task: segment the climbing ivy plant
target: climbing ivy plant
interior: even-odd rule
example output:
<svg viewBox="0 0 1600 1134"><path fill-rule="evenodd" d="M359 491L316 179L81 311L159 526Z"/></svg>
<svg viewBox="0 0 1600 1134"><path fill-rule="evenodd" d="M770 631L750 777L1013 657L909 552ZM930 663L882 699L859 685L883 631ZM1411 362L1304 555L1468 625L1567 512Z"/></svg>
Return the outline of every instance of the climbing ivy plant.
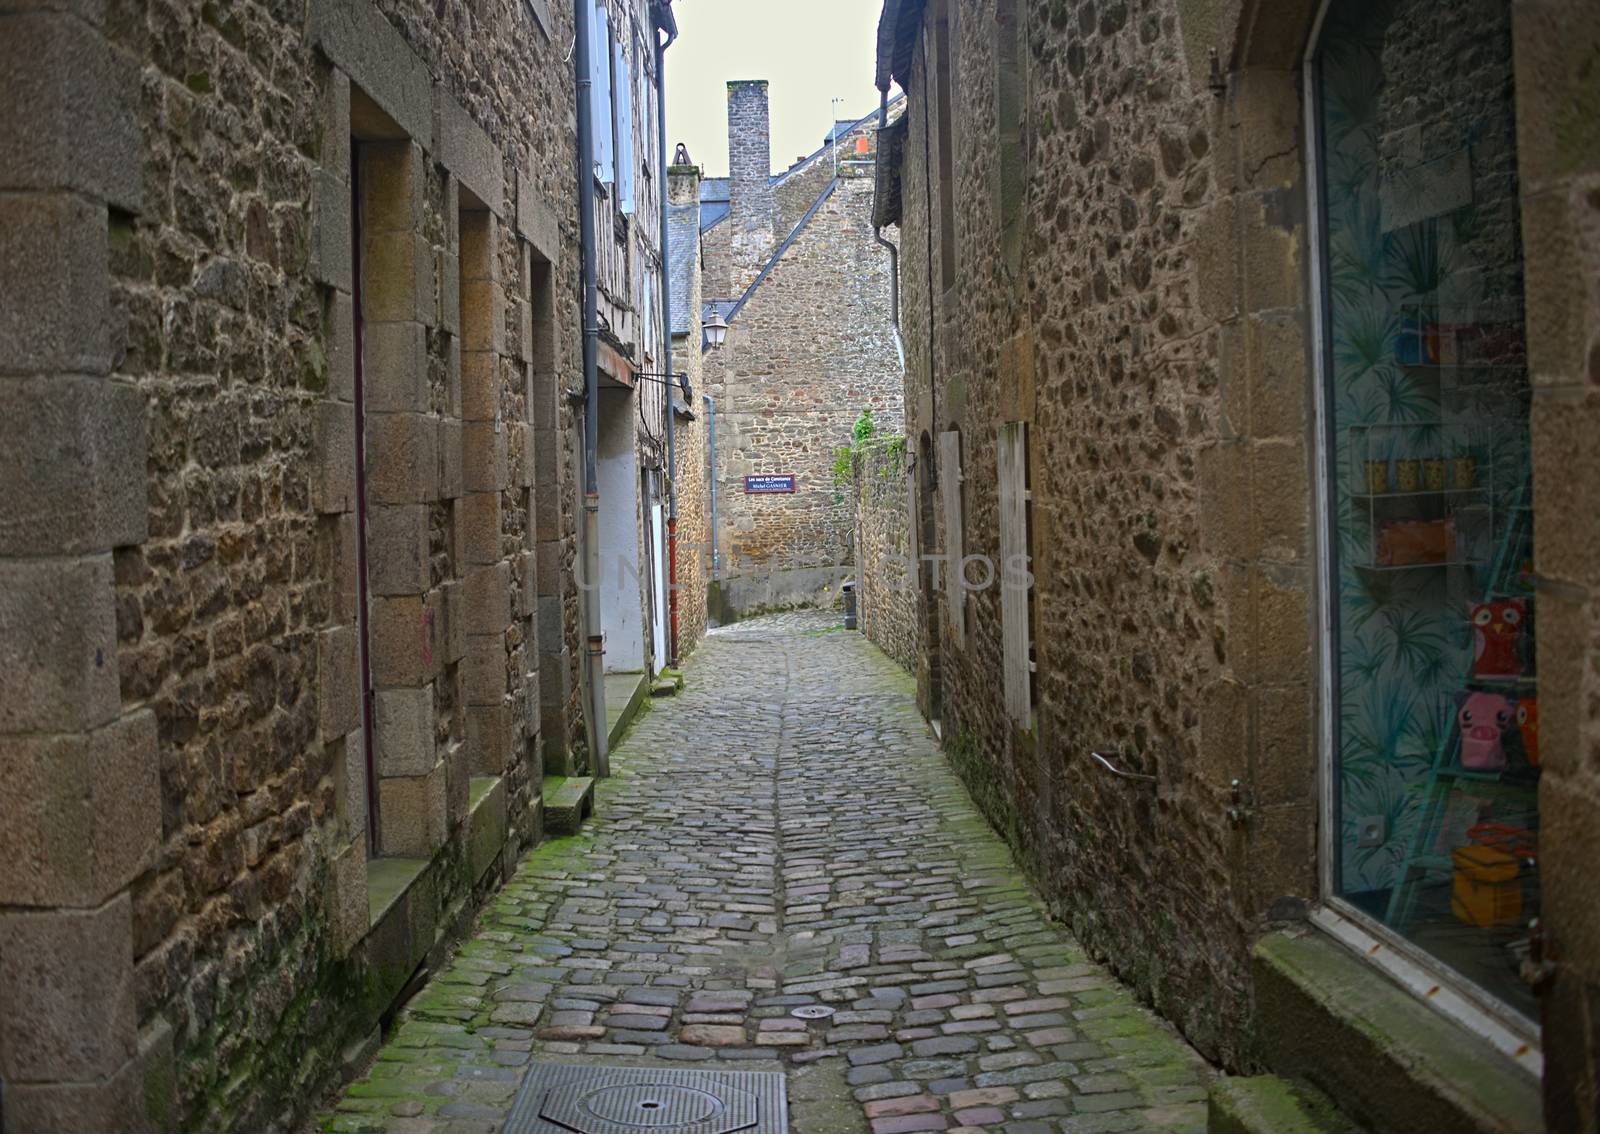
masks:
<svg viewBox="0 0 1600 1134"><path fill-rule="evenodd" d="M906 448L906 437L902 434L882 434L869 409L863 409L853 425L851 444L837 448L833 471L833 480L836 485L843 486L853 483L862 460L871 449L881 449L895 458L895 465L903 459ZM882 475L889 476L890 466L882 470Z"/></svg>

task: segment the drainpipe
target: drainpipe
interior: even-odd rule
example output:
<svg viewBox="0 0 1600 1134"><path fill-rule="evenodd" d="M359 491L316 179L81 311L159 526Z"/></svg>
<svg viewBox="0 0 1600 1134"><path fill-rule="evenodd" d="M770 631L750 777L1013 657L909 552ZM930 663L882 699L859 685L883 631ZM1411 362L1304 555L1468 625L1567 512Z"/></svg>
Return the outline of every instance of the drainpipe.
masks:
<svg viewBox="0 0 1600 1134"><path fill-rule="evenodd" d="M874 226L874 241L886 249L890 258L890 282L891 324L901 370L905 371L906 359L904 345L900 329L900 315L898 273L898 247L883 237L881 227ZM887 112L888 94L885 90L880 92L879 136L887 125Z"/></svg>
<svg viewBox="0 0 1600 1134"><path fill-rule="evenodd" d="M883 237L881 228L874 227L874 240L888 251L890 262L890 291L892 332L897 352L900 369L904 372L906 364L906 356L900 329L898 272L898 249L896 245Z"/></svg>
<svg viewBox="0 0 1600 1134"><path fill-rule="evenodd" d="M603 635L599 589L601 572L599 524L598 445L599 391L597 367L598 324L594 176L594 126L592 113L591 34L594 0L575 0L575 59L577 102L578 193L583 310L582 364L585 383L583 537L586 654L585 661L588 677L586 727L596 776L609 776L609 759L605 709Z"/></svg>
<svg viewBox="0 0 1600 1134"><path fill-rule="evenodd" d="M679 603L677 569L677 510L674 390L677 381L673 374L669 239L670 181L666 159L665 100L664 68L666 51L679 35L669 0L665 0L655 11L659 28L668 34L665 42L658 40L656 48L656 77L658 108L658 165L660 185L660 257L662 266L660 280L665 386L665 402L669 497L667 526L669 571L670 634L669 639L670 665L675 668L680 664L679 635Z"/></svg>
<svg viewBox="0 0 1600 1134"><path fill-rule="evenodd" d="M718 535L716 501L716 468L715 405L711 395L704 393L703 398L708 412L709 434L709 470L708 474L710 489L710 525L712 560L712 579L719 579Z"/></svg>

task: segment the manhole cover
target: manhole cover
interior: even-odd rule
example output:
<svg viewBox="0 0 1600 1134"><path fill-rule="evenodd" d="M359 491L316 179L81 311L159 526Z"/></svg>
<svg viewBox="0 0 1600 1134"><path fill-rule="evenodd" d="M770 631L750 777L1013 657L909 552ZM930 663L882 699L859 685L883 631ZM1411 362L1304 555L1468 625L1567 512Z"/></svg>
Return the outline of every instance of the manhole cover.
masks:
<svg viewBox="0 0 1600 1134"><path fill-rule="evenodd" d="M718 1084L713 1090L655 1081L643 1081L594 1087L581 1084L555 1088L548 1092L540 1109L541 1117L583 1134L605 1134L643 1129L658 1131L694 1131L698 1134L726 1134L747 1129L755 1124L758 1108L755 1097L738 1088Z"/></svg>
<svg viewBox="0 0 1600 1134"><path fill-rule="evenodd" d="M792 1016L803 1019L820 1019L830 1017L836 1012L833 1007L817 1004L795 1007L791 1012Z"/></svg>
<svg viewBox="0 0 1600 1134"><path fill-rule="evenodd" d="M692 1071L672 1068L579 1066L536 1062L532 1065L503 1131L507 1134L783 1134L787 1132L783 1078L780 1073Z"/></svg>

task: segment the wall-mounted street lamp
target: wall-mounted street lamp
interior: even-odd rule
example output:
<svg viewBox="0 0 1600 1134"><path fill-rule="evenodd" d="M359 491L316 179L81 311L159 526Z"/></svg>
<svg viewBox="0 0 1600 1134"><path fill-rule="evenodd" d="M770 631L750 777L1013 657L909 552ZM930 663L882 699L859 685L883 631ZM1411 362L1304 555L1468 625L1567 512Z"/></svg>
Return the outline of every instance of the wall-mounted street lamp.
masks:
<svg viewBox="0 0 1600 1134"><path fill-rule="evenodd" d="M703 328L709 346L714 349L722 346L725 341L728 330L728 324L719 311L713 309L710 319L705 323Z"/></svg>
<svg viewBox="0 0 1600 1134"><path fill-rule="evenodd" d="M692 404L693 395L686 372L660 372L634 371L632 376L636 381L653 382L672 387L678 387L683 393L686 399Z"/></svg>

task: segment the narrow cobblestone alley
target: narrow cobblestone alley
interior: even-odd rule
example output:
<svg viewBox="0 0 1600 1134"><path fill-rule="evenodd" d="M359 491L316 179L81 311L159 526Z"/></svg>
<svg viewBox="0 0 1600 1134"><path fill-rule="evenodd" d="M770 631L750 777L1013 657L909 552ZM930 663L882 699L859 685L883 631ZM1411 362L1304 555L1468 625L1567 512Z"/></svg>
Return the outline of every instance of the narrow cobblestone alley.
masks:
<svg viewBox="0 0 1600 1134"><path fill-rule="evenodd" d="M595 814L579 836L549 841L525 859L454 959L408 1006L373 1066L321 1121L327 1131L470 1134L500 1130L530 1061L623 1064L659 1061L787 1071L791 1128L805 1134L997 1129L1012 1134L1204 1129L1206 1064L1047 919L1040 903L926 735L908 680L876 649L823 614L765 617L710 636L688 667L686 691L653 707L615 753L614 776L600 785ZM830 1019L798 1020L791 1009L819 1003L835 1010Z"/></svg>

